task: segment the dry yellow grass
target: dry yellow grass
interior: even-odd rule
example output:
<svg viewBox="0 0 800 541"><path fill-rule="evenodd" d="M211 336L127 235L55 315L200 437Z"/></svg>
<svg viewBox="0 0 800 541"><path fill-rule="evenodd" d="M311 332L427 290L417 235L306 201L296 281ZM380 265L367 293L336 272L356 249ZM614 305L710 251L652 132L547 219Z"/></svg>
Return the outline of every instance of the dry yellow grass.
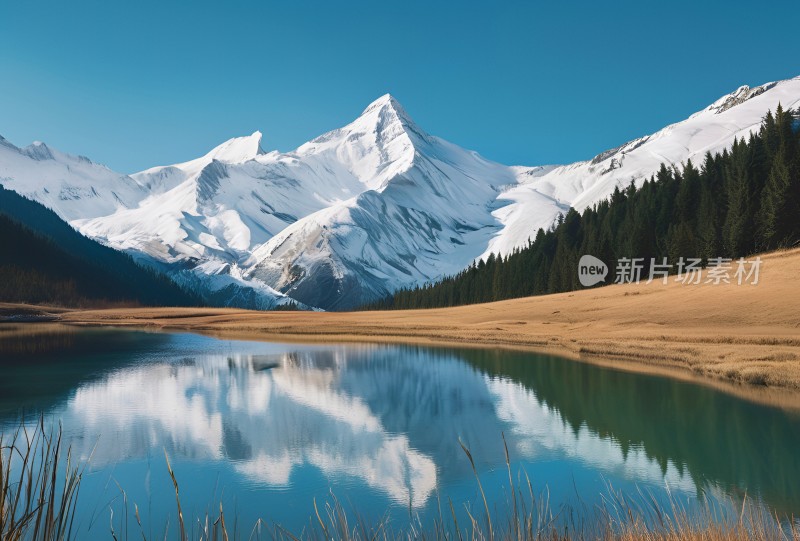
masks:
<svg viewBox="0 0 800 541"><path fill-rule="evenodd" d="M366 341L465 344L531 348L604 363L611 362L630 369L701 378L708 382L728 382L756 397L760 393L773 401L783 397L777 389L800 391L800 249L764 254L758 285L685 285L680 283L626 284L574 292L444 309L344 313L262 312L232 309L149 308L57 311L59 319L65 323L96 325L128 325L183 330L236 338L333 342Z"/></svg>

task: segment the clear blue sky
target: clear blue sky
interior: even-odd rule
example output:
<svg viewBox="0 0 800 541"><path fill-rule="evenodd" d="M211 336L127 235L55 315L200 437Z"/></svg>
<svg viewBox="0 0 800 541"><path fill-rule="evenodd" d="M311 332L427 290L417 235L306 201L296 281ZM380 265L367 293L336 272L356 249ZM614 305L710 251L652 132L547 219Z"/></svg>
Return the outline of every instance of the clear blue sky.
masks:
<svg viewBox="0 0 800 541"><path fill-rule="evenodd" d="M195 158L227 138L262 130L266 149L289 150L315 136L351 121L374 98L390 91L425 130L506 164L564 163L582 159L683 118L742 84L756 84L800 75L796 0L765 3L730 1L562 2L322 1L136 2L39 0L0 3L0 134L21 146L38 139L68 152L83 154L124 173Z"/></svg>

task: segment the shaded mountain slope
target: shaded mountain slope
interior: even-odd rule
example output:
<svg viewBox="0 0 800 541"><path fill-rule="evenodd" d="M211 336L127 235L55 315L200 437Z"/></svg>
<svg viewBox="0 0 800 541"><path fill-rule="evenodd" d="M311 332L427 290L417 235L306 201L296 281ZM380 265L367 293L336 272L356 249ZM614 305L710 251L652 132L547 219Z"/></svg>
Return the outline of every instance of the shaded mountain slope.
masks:
<svg viewBox="0 0 800 541"><path fill-rule="evenodd" d="M181 289L165 276L138 265L129 256L84 237L64 222L52 211L13 192L0 187L0 298L4 301L57 304L74 306L125 303L157 306L166 305L194 306L200 303L199 298Z"/></svg>

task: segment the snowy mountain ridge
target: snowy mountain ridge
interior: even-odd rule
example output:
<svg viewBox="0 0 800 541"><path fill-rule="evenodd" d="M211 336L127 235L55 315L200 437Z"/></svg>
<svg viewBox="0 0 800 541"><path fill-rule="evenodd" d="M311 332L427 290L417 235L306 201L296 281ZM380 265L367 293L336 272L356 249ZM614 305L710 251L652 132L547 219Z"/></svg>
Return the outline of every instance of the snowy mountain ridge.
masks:
<svg viewBox="0 0 800 541"><path fill-rule="evenodd" d="M505 253L520 245L519 232L542 226L541 222L531 217L540 212L537 202L531 202L527 199L531 190L547 195L580 211L611 195L615 187L629 184L632 180L640 183L657 171L662 163L668 166L685 164L690 159L699 165L707 152L715 153L731 146L735 138L747 137L751 132L758 129L766 113L781 104L784 109L797 109L800 105L800 76L787 80L769 83L755 87L742 86L684 120L600 154L590 160L554 167L539 174L528 175L522 170L520 185L505 192L501 197L511 201L509 208L498 212L497 217L504 225L503 231L492 240L484 255L492 252Z"/></svg>
<svg viewBox="0 0 800 541"><path fill-rule="evenodd" d="M180 282L205 291L213 303L265 308L292 301L327 309L349 309L400 288L417 286L456 272L490 253L507 253L526 244L539 227L546 227L571 206L580 210L610 195L615 187L649 178L662 164L677 165L723 149L758 127L768 109L800 107L800 77L750 88L743 86L680 122L597 155L593 159L568 165L528 167L502 165L424 132L391 94L376 99L349 125L328 132L289 152L263 151L261 132L228 140L197 159L124 176L85 158L61 153L39 142L22 149L0 137L0 184L47 205L83 233L170 273Z"/></svg>

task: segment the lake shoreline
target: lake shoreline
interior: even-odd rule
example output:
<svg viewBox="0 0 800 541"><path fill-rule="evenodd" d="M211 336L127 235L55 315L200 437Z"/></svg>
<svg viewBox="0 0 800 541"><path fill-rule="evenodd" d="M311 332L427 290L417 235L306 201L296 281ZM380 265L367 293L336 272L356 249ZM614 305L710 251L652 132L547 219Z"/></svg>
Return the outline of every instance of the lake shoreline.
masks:
<svg viewBox="0 0 800 541"><path fill-rule="evenodd" d="M502 349L559 356L568 362L581 362L622 371L677 380L705 386L749 402L794 411L800 411L800 390L796 388L760 385L699 373L668 359L649 358L641 361L623 357L582 353L555 341L551 344L532 344L522 341L472 341L442 336L359 334L289 333L283 332L269 333L208 325L199 326L161 322L149 319L141 322L135 318L104 320L82 320L71 313L69 317L56 323L79 327L108 327L159 332L188 332L220 339L306 344L345 344L360 343L392 345L412 345L437 348ZM51 319L41 319L42 324L52 323Z"/></svg>
<svg viewBox="0 0 800 541"><path fill-rule="evenodd" d="M71 309L24 305L0 304L0 316L18 321L39 319L77 325L131 327L169 331L195 332L219 337L257 340L312 342L369 342L478 347L497 347L532 350L644 373L687 379L724 388L753 400L794 408L800 401L800 310L789 301L800 288L800 249L762 254L763 266L760 283L755 286L663 283L614 285L595 289L443 309L367 312L264 312L236 309L200 308L139 308Z"/></svg>

